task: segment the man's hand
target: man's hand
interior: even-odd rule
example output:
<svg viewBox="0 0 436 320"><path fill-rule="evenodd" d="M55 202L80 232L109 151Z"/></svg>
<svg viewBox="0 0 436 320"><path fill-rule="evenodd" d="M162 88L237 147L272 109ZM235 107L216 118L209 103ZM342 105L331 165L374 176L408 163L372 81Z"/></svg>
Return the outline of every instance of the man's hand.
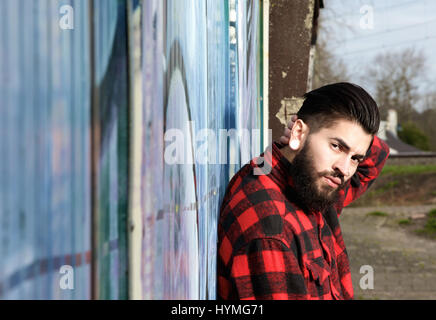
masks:
<svg viewBox="0 0 436 320"><path fill-rule="evenodd" d="M294 124L298 118L297 115L293 115L288 123L287 127L285 127L283 135L279 138L279 142L285 146L289 145L289 143L291 135L291 131Z"/></svg>

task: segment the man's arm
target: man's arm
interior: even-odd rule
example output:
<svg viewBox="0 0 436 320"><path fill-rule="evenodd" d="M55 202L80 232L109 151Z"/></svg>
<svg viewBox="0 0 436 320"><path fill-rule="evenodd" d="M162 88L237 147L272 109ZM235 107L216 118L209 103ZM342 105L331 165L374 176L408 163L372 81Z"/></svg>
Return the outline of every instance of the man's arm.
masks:
<svg viewBox="0 0 436 320"><path fill-rule="evenodd" d="M364 160L359 165L355 173L350 180L349 184L341 194L341 201L338 202L344 207L348 205L362 195L372 184L379 175L380 174L389 155L389 149L388 145L376 136L374 136L373 142L366 155Z"/></svg>
<svg viewBox="0 0 436 320"><path fill-rule="evenodd" d="M230 269L230 282L236 291L237 299L245 300L268 299L286 300L287 299L307 299L307 293L305 282L297 257L297 248L292 244L290 249L279 240L275 239L255 239L238 251L233 258Z"/></svg>
<svg viewBox="0 0 436 320"><path fill-rule="evenodd" d="M374 136L373 142L366 155L364 160L359 165L356 172L350 180L350 184L345 190L340 192L340 199L336 206L337 212L340 212L342 208L348 205L353 201L360 197L371 185L379 175L389 155L389 149L388 145L376 136ZM279 140L283 147L289 144L290 133L294 123L297 119L297 115L293 115L288 123L288 124Z"/></svg>

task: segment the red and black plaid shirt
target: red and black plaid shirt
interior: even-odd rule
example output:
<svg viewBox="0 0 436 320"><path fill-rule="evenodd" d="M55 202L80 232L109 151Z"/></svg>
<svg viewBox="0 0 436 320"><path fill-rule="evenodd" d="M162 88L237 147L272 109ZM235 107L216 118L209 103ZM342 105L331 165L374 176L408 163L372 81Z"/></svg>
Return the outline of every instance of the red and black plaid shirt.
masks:
<svg viewBox="0 0 436 320"><path fill-rule="evenodd" d="M389 147L376 136L365 158L340 194L340 200L324 212L304 212L293 199L293 184L289 174L290 163L281 153L277 144L263 154L265 160L270 152L271 172L266 175L257 175L253 173L254 168L258 168L255 158L247 164L233 177L228 186L221 207L218 228L218 244L217 287L218 299L353 299L353 291L348 258L338 219L342 209L366 191L380 173L389 154Z"/></svg>

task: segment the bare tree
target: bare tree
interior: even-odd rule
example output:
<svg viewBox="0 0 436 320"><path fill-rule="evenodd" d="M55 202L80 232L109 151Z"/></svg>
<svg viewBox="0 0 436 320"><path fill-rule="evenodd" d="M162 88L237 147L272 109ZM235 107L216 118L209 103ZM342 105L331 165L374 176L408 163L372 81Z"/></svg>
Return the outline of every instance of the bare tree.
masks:
<svg viewBox="0 0 436 320"><path fill-rule="evenodd" d="M329 49L327 40L319 39L316 45L316 50L314 64L314 69L313 88L317 88L330 83L341 82L349 80L348 72L345 64L337 56L333 55Z"/></svg>
<svg viewBox="0 0 436 320"><path fill-rule="evenodd" d="M412 48L409 48L397 53L386 53L377 55L368 69L366 77L375 83L375 98L380 108L382 118L385 117L388 109L393 109L397 110L400 121L411 121L416 113L414 106L418 103L421 98L418 91L419 84L425 81L425 77L426 59L423 53Z"/></svg>
<svg viewBox="0 0 436 320"><path fill-rule="evenodd" d="M318 25L319 23L319 36L316 43L316 48L315 52L314 65L313 88L317 88L330 83L349 81L350 77L349 77L347 68L345 64L338 56L333 54L331 48L331 44L340 41L339 34L332 31L336 28L342 27L341 28L349 30L351 27L341 20L332 20L329 24L325 19L325 13L328 12L332 17L336 17L337 15L331 8L327 7L322 9L320 15Z"/></svg>

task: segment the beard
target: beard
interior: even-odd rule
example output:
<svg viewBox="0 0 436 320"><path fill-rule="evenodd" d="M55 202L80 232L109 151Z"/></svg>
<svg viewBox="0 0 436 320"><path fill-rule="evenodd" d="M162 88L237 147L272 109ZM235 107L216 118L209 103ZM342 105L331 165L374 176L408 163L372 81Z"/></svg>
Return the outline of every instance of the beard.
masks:
<svg viewBox="0 0 436 320"><path fill-rule="evenodd" d="M339 200L339 191L345 188L345 182L342 174L332 171L317 172L314 165L315 160L312 155L309 148L309 139L308 139L300 152L295 157L292 162L290 173L294 183L295 195L302 206L309 210L325 212L324 211ZM321 179L328 176L333 177L339 177L341 180L341 184L334 188L322 182Z"/></svg>

